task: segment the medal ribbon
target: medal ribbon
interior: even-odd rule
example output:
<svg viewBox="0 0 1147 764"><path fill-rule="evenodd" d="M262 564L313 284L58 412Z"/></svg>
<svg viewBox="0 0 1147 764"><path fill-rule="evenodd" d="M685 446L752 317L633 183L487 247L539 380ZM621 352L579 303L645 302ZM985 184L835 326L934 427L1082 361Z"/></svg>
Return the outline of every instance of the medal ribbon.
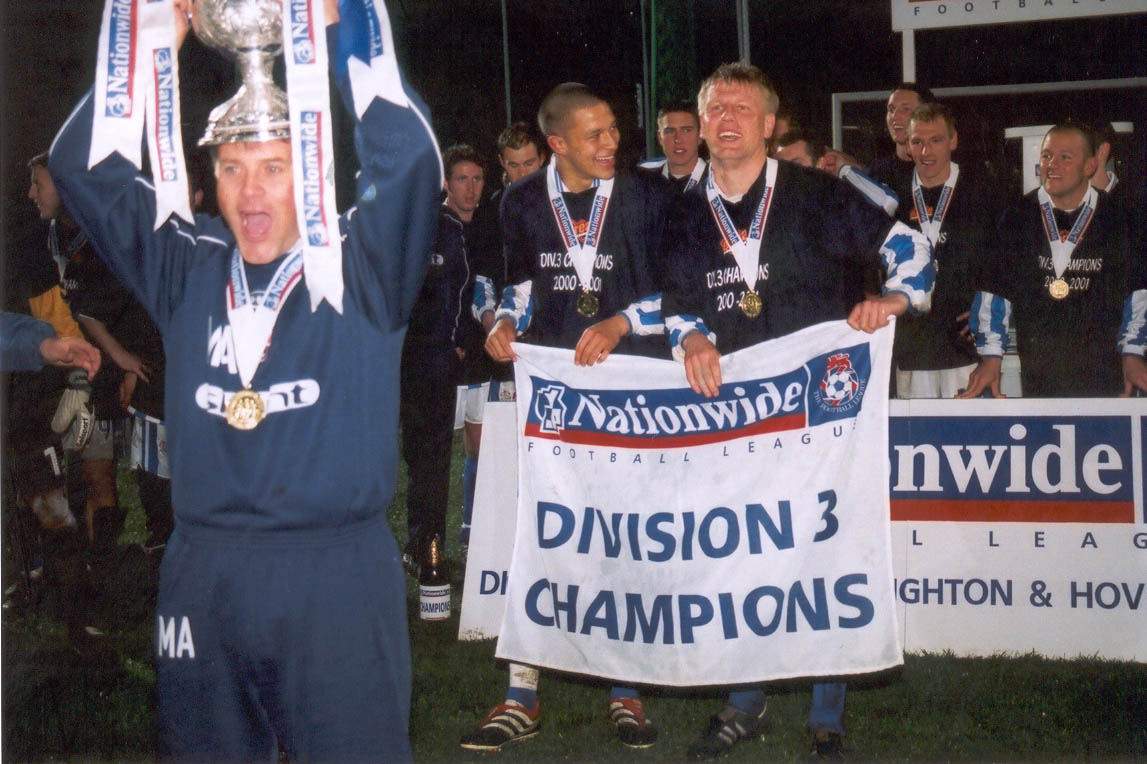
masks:
<svg viewBox="0 0 1147 764"><path fill-rule="evenodd" d="M569 211L562 194L563 187L558 172L555 155L551 160L546 175L548 192L555 219L582 289L588 292L598 248L600 235L615 178L595 182L596 191L592 203L584 241L580 241L574 228Z"/></svg>
<svg viewBox="0 0 1147 764"><path fill-rule="evenodd" d="M102 18L97 59L92 134L88 162L89 169L116 151L139 169L142 165L142 146L146 123L150 128L146 133L156 192L156 230L166 221L173 211L192 222L182 144L173 8L172 0L106 0Z"/></svg>
<svg viewBox="0 0 1147 764"><path fill-rule="evenodd" d="M686 192L690 190L699 183L707 164L703 159L698 156L693 169L682 192ZM669 170L668 159L663 165L662 174L667 179L673 180Z"/></svg>
<svg viewBox="0 0 1147 764"><path fill-rule="evenodd" d="M282 3L283 52L286 63L294 187L297 221L302 239L302 254L312 312L325 298L341 315L344 286L343 280L341 238L335 197L334 166L325 20L322 0L289 0Z"/></svg>
<svg viewBox="0 0 1147 764"><path fill-rule="evenodd" d="M951 162L949 176L943 185L933 216L929 219L922 189L919 182L918 172L914 170L912 184L912 193L921 231L925 234L934 247L937 245L943 221L950 203L959 172L958 164Z"/></svg>
<svg viewBox="0 0 1147 764"><path fill-rule="evenodd" d="M709 204L723 239L738 265L743 280L751 291L755 290L759 267L761 242L775 187L778 163L773 157L766 160L765 177L765 185L760 202L754 214L747 232L747 239L742 239L718 192L713 173L709 174L706 189Z"/></svg>
<svg viewBox="0 0 1147 764"><path fill-rule="evenodd" d="M194 222L188 194L189 188L182 138L178 67L173 18L174 9L171 0L146 0L140 9L144 44L143 51L148 57L147 63L151 76L147 78L150 84L145 104L148 129L146 133L156 195L156 218L154 227L157 231L174 212L188 222Z"/></svg>
<svg viewBox="0 0 1147 764"><path fill-rule="evenodd" d="M235 356L241 382L244 388L248 388L269 342L280 311L290 294L299 283L304 269L304 255L301 247L297 245L283 259L271 279L261 301L257 300L251 295L246 278L245 268L237 248L233 252L231 266L231 276L227 291L227 312L235 350Z"/></svg>
<svg viewBox="0 0 1147 764"><path fill-rule="evenodd" d="M1051 198L1041 186L1036 193L1042 212L1041 216L1051 251L1056 277L1060 278L1069 264L1073 251L1082 239L1092 219L1098 200L1098 194L1095 188L1090 186L1084 198L1084 205L1065 241L1061 241L1055 220Z"/></svg>

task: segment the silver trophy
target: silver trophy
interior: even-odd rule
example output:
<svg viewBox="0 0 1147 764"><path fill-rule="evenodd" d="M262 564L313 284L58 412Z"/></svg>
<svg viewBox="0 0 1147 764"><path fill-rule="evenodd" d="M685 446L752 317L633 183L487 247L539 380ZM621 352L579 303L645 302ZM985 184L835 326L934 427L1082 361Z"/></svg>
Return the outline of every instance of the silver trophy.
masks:
<svg viewBox="0 0 1147 764"><path fill-rule="evenodd" d="M273 62L282 50L281 0L196 0L192 17L192 27L197 37L205 44L236 60L242 84L234 96L211 111L206 131L198 145L205 146L247 141L258 142L290 139L288 100L285 92L274 84L272 74Z"/></svg>

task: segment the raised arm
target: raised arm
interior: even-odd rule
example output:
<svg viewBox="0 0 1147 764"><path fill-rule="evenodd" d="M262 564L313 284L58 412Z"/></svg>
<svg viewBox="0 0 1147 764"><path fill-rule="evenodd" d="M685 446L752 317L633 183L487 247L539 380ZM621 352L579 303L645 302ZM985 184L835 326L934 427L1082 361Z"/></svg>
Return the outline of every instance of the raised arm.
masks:
<svg viewBox="0 0 1147 764"><path fill-rule="evenodd" d="M363 114L355 123L355 147L362 167L358 178L356 205L343 216L345 285L372 318L391 330L399 329L408 319L419 292L427 264L427 254L432 244L442 179L441 162L425 105L401 78L396 65L391 69L362 61L368 56L362 24L343 12L341 21L328 27L329 51L343 100L352 115ZM400 105L376 96L366 106L355 102L363 99L367 82L402 93L409 102Z"/></svg>

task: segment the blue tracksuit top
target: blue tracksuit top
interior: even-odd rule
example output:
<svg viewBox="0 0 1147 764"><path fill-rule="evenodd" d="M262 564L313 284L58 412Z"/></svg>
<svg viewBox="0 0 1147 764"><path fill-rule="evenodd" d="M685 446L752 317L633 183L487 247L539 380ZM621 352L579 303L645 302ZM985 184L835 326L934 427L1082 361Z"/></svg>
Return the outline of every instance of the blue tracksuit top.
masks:
<svg viewBox="0 0 1147 764"><path fill-rule="evenodd" d="M421 284L434 231L441 180L438 152L424 121L412 110L375 98L355 128L355 146L363 167L357 183L357 205L339 218L343 238L344 312L340 316L325 300L312 314L305 278L284 303L270 343L250 385L263 396L268 415L254 430L240 431L228 425L222 413L226 397L242 388L233 356L225 295L235 240L221 219L198 217L192 227L174 216L154 232L154 187L117 153L86 170L92 123L92 98L87 96L68 120L52 148L49 168L65 204L112 269L149 311L163 335L168 362L165 387L175 513L178 523L237 531L292 530L334 528L381 515L391 501L395 479L400 354L406 325ZM252 291L262 292L278 262L263 266L245 266ZM351 103L345 66L339 84L345 103Z"/></svg>

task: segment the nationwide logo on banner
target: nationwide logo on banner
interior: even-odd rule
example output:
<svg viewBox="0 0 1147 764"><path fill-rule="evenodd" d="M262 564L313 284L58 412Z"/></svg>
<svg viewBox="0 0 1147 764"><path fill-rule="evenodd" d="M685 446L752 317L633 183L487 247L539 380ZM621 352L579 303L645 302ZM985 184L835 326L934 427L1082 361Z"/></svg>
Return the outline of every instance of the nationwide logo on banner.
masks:
<svg viewBox="0 0 1147 764"><path fill-rule="evenodd" d="M1134 523L1134 466L1120 455L1131 453L1132 428L1127 417L1015 416L895 417L890 420L891 510L893 521L1048 522Z"/></svg>
<svg viewBox="0 0 1147 764"><path fill-rule="evenodd" d="M295 64L307 65L315 63L315 50L314 35L311 23L311 0L290 0L290 33L292 37L292 48Z"/></svg>
<svg viewBox="0 0 1147 764"><path fill-rule="evenodd" d="M135 36L135 4L130 0L118 0L111 6L110 25L107 44L108 65L107 70L105 115L114 118L128 118L132 116L133 108L135 47L137 43Z"/></svg>
<svg viewBox="0 0 1147 764"><path fill-rule="evenodd" d="M323 166L321 128L323 115L317 111L303 111L301 115L300 143L303 160L303 203L307 240L310 245L316 247L326 247L329 241L323 205Z"/></svg>
<svg viewBox="0 0 1147 764"><path fill-rule="evenodd" d="M155 126L158 155L156 161L158 168L157 176L164 181L175 181L178 176L178 152L182 151L181 141L177 140L176 131L177 125L174 116L175 99L172 50L165 47L155 49L153 56L156 77L155 79L157 124Z"/></svg>
<svg viewBox="0 0 1147 764"><path fill-rule="evenodd" d="M782 375L721 385L718 397L705 400L687 388L639 390L578 389L556 381L531 376L533 394L523 435L575 444L636 448L681 448L723 442L761 434L803 429L839 420L855 418L862 404L872 371L869 345L863 344L828 352L810 360L807 364Z"/></svg>

